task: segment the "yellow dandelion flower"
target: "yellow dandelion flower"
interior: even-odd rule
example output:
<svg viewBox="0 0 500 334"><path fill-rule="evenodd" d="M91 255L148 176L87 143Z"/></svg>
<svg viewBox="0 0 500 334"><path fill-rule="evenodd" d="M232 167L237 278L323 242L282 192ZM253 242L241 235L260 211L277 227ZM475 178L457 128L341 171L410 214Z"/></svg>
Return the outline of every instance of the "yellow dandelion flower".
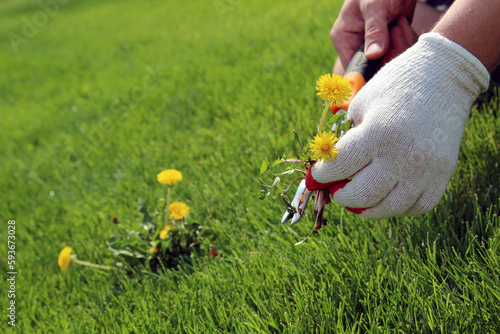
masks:
<svg viewBox="0 0 500 334"><path fill-rule="evenodd" d="M317 95L320 96L323 100L327 100L335 103L340 104L347 100L351 94L352 88L351 84L349 80L337 74L333 74L333 78L330 74L325 74L318 79L316 83L316 90L318 91Z"/></svg>
<svg viewBox="0 0 500 334"><path fill-rule="evenodd" d="M72 248L70 247L64 247L62 251L60 253L58 259L58 264L60 268L63 272L67 272L69 266L71 262L71 257L70 257L72 250Z"/></svg>
<svg viewBox="0 0 500 334"><path fill-rule="evenodd" d="M157 175L157 179L159 183L168 185L169 186L173 186L178 182L182 181L183 177L181 172L177 170L173 169L166 169L161 172Z"/></svg>
<svg viewBox="0 0 500 334"><path fill-rule="evenodd" d="M312 152L314 159L319 160L323 160L324 163L328 160L334 160L338 154L338 149L333 145L339 140L335 136L333 132L323 132L320 134L316 135L312 141L309 146Z"/></svg>
<svg viewBox="0 0 500 334"><path fill-rule="evenodd" d="M180 220L187 216L188 215L190 211L188 206L183 202L175 202L171 204L170 204L168 210L169 208L170 214L170 218L174 218L176 220Z"/></svg>
<svg viewBox="0 0 500 334"><path fill-rule="evenodd" d="M157 247L150 247L150 250L151 252L156 254L157 252L158 254L158 250Z"/></svg>
<svg viewBox="0 0 500 334"><path fill-rule="evenodd" d="M161 239L166 239L170 236L168 235L170 230L172 229L172 225L167 225L160 231L160 235L159 235Z"/></svg>

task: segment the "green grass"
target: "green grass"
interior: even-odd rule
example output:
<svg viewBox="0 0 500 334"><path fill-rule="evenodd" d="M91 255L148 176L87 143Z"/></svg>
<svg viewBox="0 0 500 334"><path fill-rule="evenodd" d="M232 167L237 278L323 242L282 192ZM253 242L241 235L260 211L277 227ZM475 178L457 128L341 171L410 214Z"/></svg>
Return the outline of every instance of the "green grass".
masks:
<svg viewBox="0 0 500 334"><path fill-rule="evenodd" d="M500 332L500 235L498 214L500 206L500 127L498 99L471 114L461 149L459 165L443 200L434 211L419 217L372 221L364 220L332 203L326 213L330 223L300 247L292 246L310 231L314 222L309 216L290 232L279 224L283 208L278 198L258 201L258 170L263 159L294 153L293 127L297 124L304 138L312 137L322 107L314 93L315 78L330 71L335 56L327 34L342 2L322 1L220 1L235 5L220 18L211 1L69 1L15 53L6 34L22 34L23 22L42 10L36 1L0 1L0 114L0 198L2 281L0 332L29 333L269 333L331 332L472 333ZM111 265L115 262L104 241L117 229L110 219L115 215L126 224L141 219L135 208L140 197L153 206L162 195L162 188L156 181L156 174L165 167L182 170L185 180L175 188L174 199L186 201L191 208L191 218L213 229L220 236L215 242L220 256L195 258L194 264L154 274L139 270L132 276L72 266L66 275L57 267L57 254L69 244L81 259ZM16 327L7 326L7 220L16 219L17 280L16 285Z"/></svg>

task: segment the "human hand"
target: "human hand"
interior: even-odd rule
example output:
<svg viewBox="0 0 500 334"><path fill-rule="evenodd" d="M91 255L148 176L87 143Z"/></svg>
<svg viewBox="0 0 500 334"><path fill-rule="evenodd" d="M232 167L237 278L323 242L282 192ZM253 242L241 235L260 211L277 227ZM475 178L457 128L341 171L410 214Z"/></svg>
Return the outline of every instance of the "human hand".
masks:
<svg viewBox="0 0 500 334"><path fill-rule="evenodd" d="M405 1L403 0L377 0L373 1L365 0L346 0L342 8L338 18L335 22L331 31L330 36L333 43L344 68L346 68L355 52L364 41L365 43L365 53L368 59L372 60L381 58L384 54L383 64L404 51L416 41L417 36L410 26L409 20L411 19L415 8L416 0ZM395 24L389 31L389 23L394 21L397 17Z"/></svg>
<svg viewBox="0 0 500 334"><path fill-rule="evenodd" d="M437 205L444 192L457 163L459 149L470 107L480 92L488 87L489 73L481 62L465 49L436 33L423 34L415 45L381 69L354 98L348 111L354 126L337 143L338 155L334 161L317 162L310 168L306 177L306 186L311 191L329 187L334 200L340 205L352 208L366 218L382 218L405 215L417 215L430 210Z"/></svg>

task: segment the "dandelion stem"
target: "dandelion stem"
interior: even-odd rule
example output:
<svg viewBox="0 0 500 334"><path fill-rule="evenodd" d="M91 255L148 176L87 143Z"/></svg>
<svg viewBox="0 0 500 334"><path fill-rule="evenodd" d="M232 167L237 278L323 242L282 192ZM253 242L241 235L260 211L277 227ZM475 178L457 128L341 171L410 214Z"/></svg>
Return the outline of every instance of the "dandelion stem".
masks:
<svg viewBox="0 0 500 334"><path fill-rule="evenodd" d="M97 269L110 270L116 270L117 268L104 265L100 265L77 259L76 256L71 256L71 262L74 263L86 266Z"/></svg>
<svg viewBox="0 0 500 334"><path fill-rule="evenodd" d="M171 192L172 186L168 186L167 192L167 196L166 201L164 213L164 225L167 226L168 224L169 215L168 214L168 208L170 204L171 198Z"/></svg>
<svg viewBox="0 0 500 334"><path fill-rule="evenodd" d="M329 109L331 103L330 100L326 100L325 107L323 111L322 115L318 129L318 134L321 134L322 130L323 132L324 123L326 118L327 112Z"/></svg>

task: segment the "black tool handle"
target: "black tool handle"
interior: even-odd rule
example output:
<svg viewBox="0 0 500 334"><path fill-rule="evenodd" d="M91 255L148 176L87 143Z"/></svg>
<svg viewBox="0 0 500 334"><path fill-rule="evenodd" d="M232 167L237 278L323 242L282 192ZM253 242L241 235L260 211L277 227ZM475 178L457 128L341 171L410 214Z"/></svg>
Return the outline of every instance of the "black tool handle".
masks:
<svg viewBox="0 0 500 334"><path fill-rule="evenodd" d="M364 78L366 82L370 80L376 73L379 69L381 64L381 59L373 60L368 60L365 55L364 50L364 42L358 49L355 53L345 72L347 76L347 74L351 72L356 72L361 74Z"/></svg>

